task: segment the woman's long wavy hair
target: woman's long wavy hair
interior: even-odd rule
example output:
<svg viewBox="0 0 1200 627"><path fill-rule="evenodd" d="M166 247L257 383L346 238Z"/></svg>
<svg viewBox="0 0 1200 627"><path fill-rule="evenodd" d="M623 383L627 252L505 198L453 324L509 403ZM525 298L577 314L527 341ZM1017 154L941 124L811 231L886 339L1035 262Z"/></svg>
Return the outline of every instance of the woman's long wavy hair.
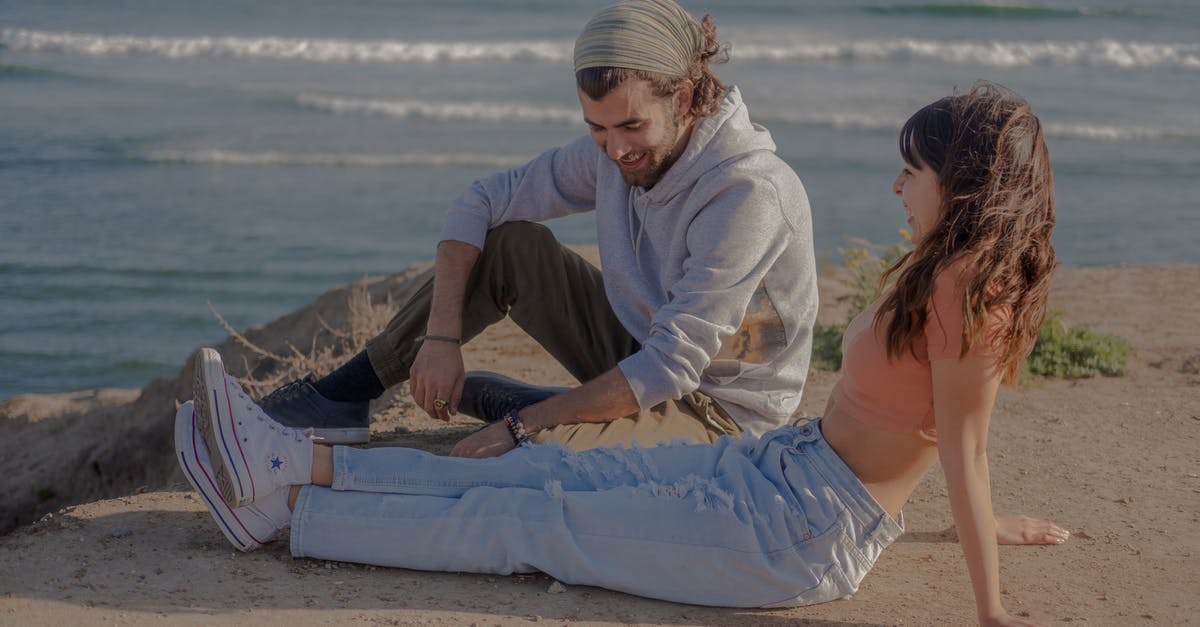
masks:
<svg viewBox="0 0 1200 627"><path fill-rule="evenodd" d="M632 78L650 81L653 95L662 98L672 96L684 79L690 80L693 85L693 96L688 115L694 119L709 116L718 110L726 90L725 84L717 78L709 66L729 61L728 47L718 43L715 21L711 15L705 15L700 22L705 38L704 48L695 54L686 75L674 76L648 71L609 67L597 67L580 70L576 73L577 87L594 100L601 100L625 81Z"/></svg>
<svg viewBox="0 0 1200 627"><path fill-rule="evenodd" d="M1046 313L1047 298L1056 259L1051 237L1055 221L1052 169L1040 122L1023 97L994 83L979 81L966 93L943 98L917 111L905 124L898 138L903 161L918 168L929 167L937 174L943 197L940 220L916 246L883 274L881 286L893 275L897 277L895 286L884 299L873 320L877 326L886 323L886 342L889 359L913 349L914 341L923 334L936 274L951 262L965 259L962 357L978 342L993 342L998 355L998 366L1006 382L1016 382L1024 358L1030 353ZM989 327L989 311L1008 309L1000 328Z"/></svg>

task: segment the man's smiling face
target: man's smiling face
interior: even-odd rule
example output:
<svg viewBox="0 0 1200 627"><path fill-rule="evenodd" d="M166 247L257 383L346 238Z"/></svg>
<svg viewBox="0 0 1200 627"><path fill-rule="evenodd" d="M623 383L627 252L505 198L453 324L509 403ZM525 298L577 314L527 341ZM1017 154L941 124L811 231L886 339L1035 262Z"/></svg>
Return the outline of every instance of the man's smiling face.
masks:
<svg viewBox="0 0 1200 627"><path fill-rule="evenodd" d="M678 97L656 97L648 80L628 79L600 100L594 100L579 90L579 99L593 140L619 166L622 177L628 185L650 188L658 182L678 157L686 145L690 129L680 124Z"/></svg>

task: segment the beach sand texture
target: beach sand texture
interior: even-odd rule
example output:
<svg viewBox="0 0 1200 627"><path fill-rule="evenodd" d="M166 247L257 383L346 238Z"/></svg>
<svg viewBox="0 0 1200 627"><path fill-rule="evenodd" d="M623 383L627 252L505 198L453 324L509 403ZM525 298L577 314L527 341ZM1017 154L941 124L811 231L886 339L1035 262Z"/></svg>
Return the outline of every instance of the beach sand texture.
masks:
<svg viewBox="0 0 1200 627"><path fill-rule="evenodd" d="M172 466L170 431L173 403L188 396L186 366L177 381L156 381L142 391L101 391L15 398L0 407L0 478L7 516L67 497L66 484L87 485L76 497L128 494L62 509L0 537L0 625L131 624L451 624L455 625L582 624L754 625L933 625L974 623L974 608L965 566L954 536L941 473L931 472L905 509L908 531L881 559L853 599L806 608L766 611L695 607L649 600L590 587L557 585L550 577L429 573L291 558L283 541L251 554L239 554L228 545ZM1200 436L1200 265L1064 268L1056 279L1051 301L1071 320L1126 337L1138 351L1125 377L1039 382L1001 392L994 415L990 441L993 494L997 510L1048 517L1073 531L1073 538L1061 547L1001 547L1004 600L1010 611L1056 624L1121 625L1177 625L1200 621L1200 468L1196 465ZM570 383L569 376L507 321L489 331L467 349L468 368L486 368L545 383ZM374 444L410 445L441 452L475 428L470 418L443 424L418 414L406 396L392 393L375 406ZM322 296L315 305L246 334L266 348L281 349L289 339L302 348L319 326L315 314L335 326L345 319L346 287ZM802 413L818 416L838 375L814 370L805 393ZM371 283L376 303L386 291L401 299L423 267ZM836 282L822 281L823 317L835 317ZM229 341L220 348L228 364L239 364L242 352Z"/></svg>

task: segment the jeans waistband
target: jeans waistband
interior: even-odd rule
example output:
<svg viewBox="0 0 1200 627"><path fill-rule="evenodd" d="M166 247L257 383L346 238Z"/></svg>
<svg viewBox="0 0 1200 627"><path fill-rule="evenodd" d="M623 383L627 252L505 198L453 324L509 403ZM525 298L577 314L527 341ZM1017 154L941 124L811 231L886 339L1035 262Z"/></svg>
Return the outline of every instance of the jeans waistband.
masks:
<svg viewBox="0 0 1200 627"><path fill-rule="evenodd" d="M903 532L903 525L891 517L868 491L859 479L824 438L820 428L820 418L798 422L787 428L791 431L793 447L798 450L803 448L806 455L821 467L821 473L842 499L848 511L867 532L866 541L881 541L885 546L896 540Z"/></svg>

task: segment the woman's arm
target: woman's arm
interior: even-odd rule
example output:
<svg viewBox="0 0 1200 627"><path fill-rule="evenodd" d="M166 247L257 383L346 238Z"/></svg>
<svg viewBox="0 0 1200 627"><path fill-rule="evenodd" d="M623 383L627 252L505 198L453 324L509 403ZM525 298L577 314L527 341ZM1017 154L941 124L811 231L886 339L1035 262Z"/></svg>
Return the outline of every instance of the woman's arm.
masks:
<svg viewBox="0 0 1200 627"><path fill-rule="evenodd" d="M1009 616L1001 605L996 525L992 507L986 446L989 421L1002 374L994 368L994 359L984 355L970 354L960 359L943 359L932 362L932 371L939 458L944 472L953 516L975 595L978 617L981 624L1030 624Z"/></svg>

